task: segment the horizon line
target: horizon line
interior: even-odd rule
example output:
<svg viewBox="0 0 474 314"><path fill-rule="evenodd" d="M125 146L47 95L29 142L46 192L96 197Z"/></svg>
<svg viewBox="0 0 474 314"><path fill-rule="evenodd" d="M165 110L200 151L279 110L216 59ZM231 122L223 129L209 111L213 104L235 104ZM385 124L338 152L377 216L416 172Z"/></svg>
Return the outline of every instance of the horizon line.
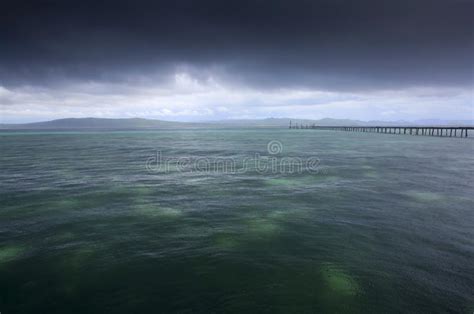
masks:
<svg viewBox="0 0 474 314"><path fill-rule="evenodd" d="M448 123L457 122L468 123L474 126L474 118L468 119L450 119L430 118L407 120L403 119L395 120L384 120L380 119L370 120L365 120L346 118L336 118L326 117L317 119L313 118L268 117L264 118L226 118L215 120L167 120L154 118L134 117L122 117L118 118L114 117L103 117L90 116L86 117L69 117L45 120L40 120L24 122L6 122L0 121L0 125L22 125L52 122L66 120L85 120L89 119L102 120L142 120L160 122L190 124L220 123L241 121L256 122L268 120L286 120L298 122L296 121L313 121L315 122L325 120L345 120L363 123L383 122L388 123L414 123L433 122L437 121L441 123Z"/></svg>

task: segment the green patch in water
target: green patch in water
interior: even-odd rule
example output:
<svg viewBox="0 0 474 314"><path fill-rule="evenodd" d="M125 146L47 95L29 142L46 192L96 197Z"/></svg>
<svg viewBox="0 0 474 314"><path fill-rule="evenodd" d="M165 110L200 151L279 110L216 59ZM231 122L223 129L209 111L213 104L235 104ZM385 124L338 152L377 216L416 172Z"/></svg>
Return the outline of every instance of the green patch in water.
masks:
<svg viewBox="0 0 474 314"><path fill-rule="evenodd" d="M271 212L266 216L269 218L273 220L286 220L290 214L291 214L289 210L276 210Z"/></svg>
<svg viewBox="0 0 474 314"><path fill-rule="evenodd" d="M214 244L217 248L224 249L233 249L237 248L240 244L239 240L237 239L235 235L229 234L218 234L216 235L215 235L213 240Z"/></svg>
<svg viewBox="0 0 474 314"><path fill-rule="evenodd" d="M424 202L435 202L444 199L444 196L440 194L431 192L411 191L405 194L417 201Z"/></svg>
<svg viewBox="0 0 474 314"><path fill-rule="evenodd" d="M150 205L145 205L141 206L137 206L135 212L141 215L146 216L160 218L178 218L182 216L183 215L183 211L179 209L167 207L163 207Z"/></svg>
<svg viewBox="0 0 474 314"><path fill-rule="evenodd" d="M365 177L370 178L377 178L380 176L374 171L366 171L364 174Z"/></svg>
<svg viewBox="0 0 474 314"><path fill-rule="evenodd" d="M20 246L7 246L5 247L0 247L0 264L2 264L19 258L22 254L24 252L24 248Z"/></svg>
<svg viewBox="0 0 474 314"><path fill-rule="evenodd" d="M281 231L281 227L275 222L271 219L265 218L254 218L256 219L249 220L247 223L247 229L249 234L257 236L271 237L276 235Z"/></svg>
<svg viewBox="0 0 474 314"><path fill-rule="evenodd" d="M72 197L74 198L65 198L54 202L53 207L58 210L67 210L74 209L80 207L80 201L76 198Z"/></svg>
<svg viewBox="0 0 474 314"><path fill-rule="evenodd" d="M303 218L308 216L308 212L304 210L300 209L289 209L285 210L275 210L271 212L266 215L266 218L272 221L277 221L281 222L288 221L293 221L297 219Z"/></svg>
<svg viewBox="0 0 474 314"><path fill-rule="evenodd" d="M350 276L342 270L331 265L324 265L320 270L322 278L327 286L331 292L339 296L353 296L357 295L359 291L359 287L356 281Z"/></svg>

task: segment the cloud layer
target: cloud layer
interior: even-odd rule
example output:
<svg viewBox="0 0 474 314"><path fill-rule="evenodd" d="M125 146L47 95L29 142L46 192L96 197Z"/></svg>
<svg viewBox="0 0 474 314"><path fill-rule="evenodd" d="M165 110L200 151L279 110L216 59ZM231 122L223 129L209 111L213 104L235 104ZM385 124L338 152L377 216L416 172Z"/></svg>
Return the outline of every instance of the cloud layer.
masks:
<svg viewBox="0 0 474 314"><path fill-rule="evenodd" d="M328 116L366 119L381 118L457 118L472 116L473 52L473 24L474 0L419 0L379 1L372 0L220 1L213 0L195 1L7 1L0 23L0 41L7 49L0 49L0 90L1 120L6 121L40 120L69 116L140 116L186 120L228 118L308 115L314 117Z"/></svg>

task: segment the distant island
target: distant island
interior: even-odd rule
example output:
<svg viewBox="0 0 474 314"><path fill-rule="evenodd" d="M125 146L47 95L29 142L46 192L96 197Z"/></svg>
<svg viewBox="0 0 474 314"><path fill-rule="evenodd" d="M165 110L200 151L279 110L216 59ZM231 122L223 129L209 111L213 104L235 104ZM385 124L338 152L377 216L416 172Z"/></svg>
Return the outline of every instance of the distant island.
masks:
<svg viewBox="0 0 474 314"><path fill-rule="evenodd" d="M418 126L428 125L441 126L474 126L474 120L419 120L411 122L405 121L365 121L346 119L337 119L327 118L316 120L284 118L248 119L210 121L198 122L183 122L136 118L112 119L106 118L69 118L40 122L20 124L0 124L0 129L5 130L48 130L57 129L66 130L89 129L169 129L196 128L284 128L289 126L290 122L294 125L340 126L401 126L405 125Z"/></svg>

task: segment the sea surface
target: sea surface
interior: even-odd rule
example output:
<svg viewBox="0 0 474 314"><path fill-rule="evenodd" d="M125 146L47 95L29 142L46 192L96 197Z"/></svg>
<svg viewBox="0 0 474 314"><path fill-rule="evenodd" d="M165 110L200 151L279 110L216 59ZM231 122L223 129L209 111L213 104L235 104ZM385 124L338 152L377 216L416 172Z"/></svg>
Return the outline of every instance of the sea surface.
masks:
<svg viewBox="0 0 474 314"><path fill-rule="evenodd" d="M0 310L1 314L20 313L470 313L474 312L474 140L467 139L308 130L252 129L201 130L40 132L0 132ZM283 160L299 163L293 168L284 166Z"/></svg>

